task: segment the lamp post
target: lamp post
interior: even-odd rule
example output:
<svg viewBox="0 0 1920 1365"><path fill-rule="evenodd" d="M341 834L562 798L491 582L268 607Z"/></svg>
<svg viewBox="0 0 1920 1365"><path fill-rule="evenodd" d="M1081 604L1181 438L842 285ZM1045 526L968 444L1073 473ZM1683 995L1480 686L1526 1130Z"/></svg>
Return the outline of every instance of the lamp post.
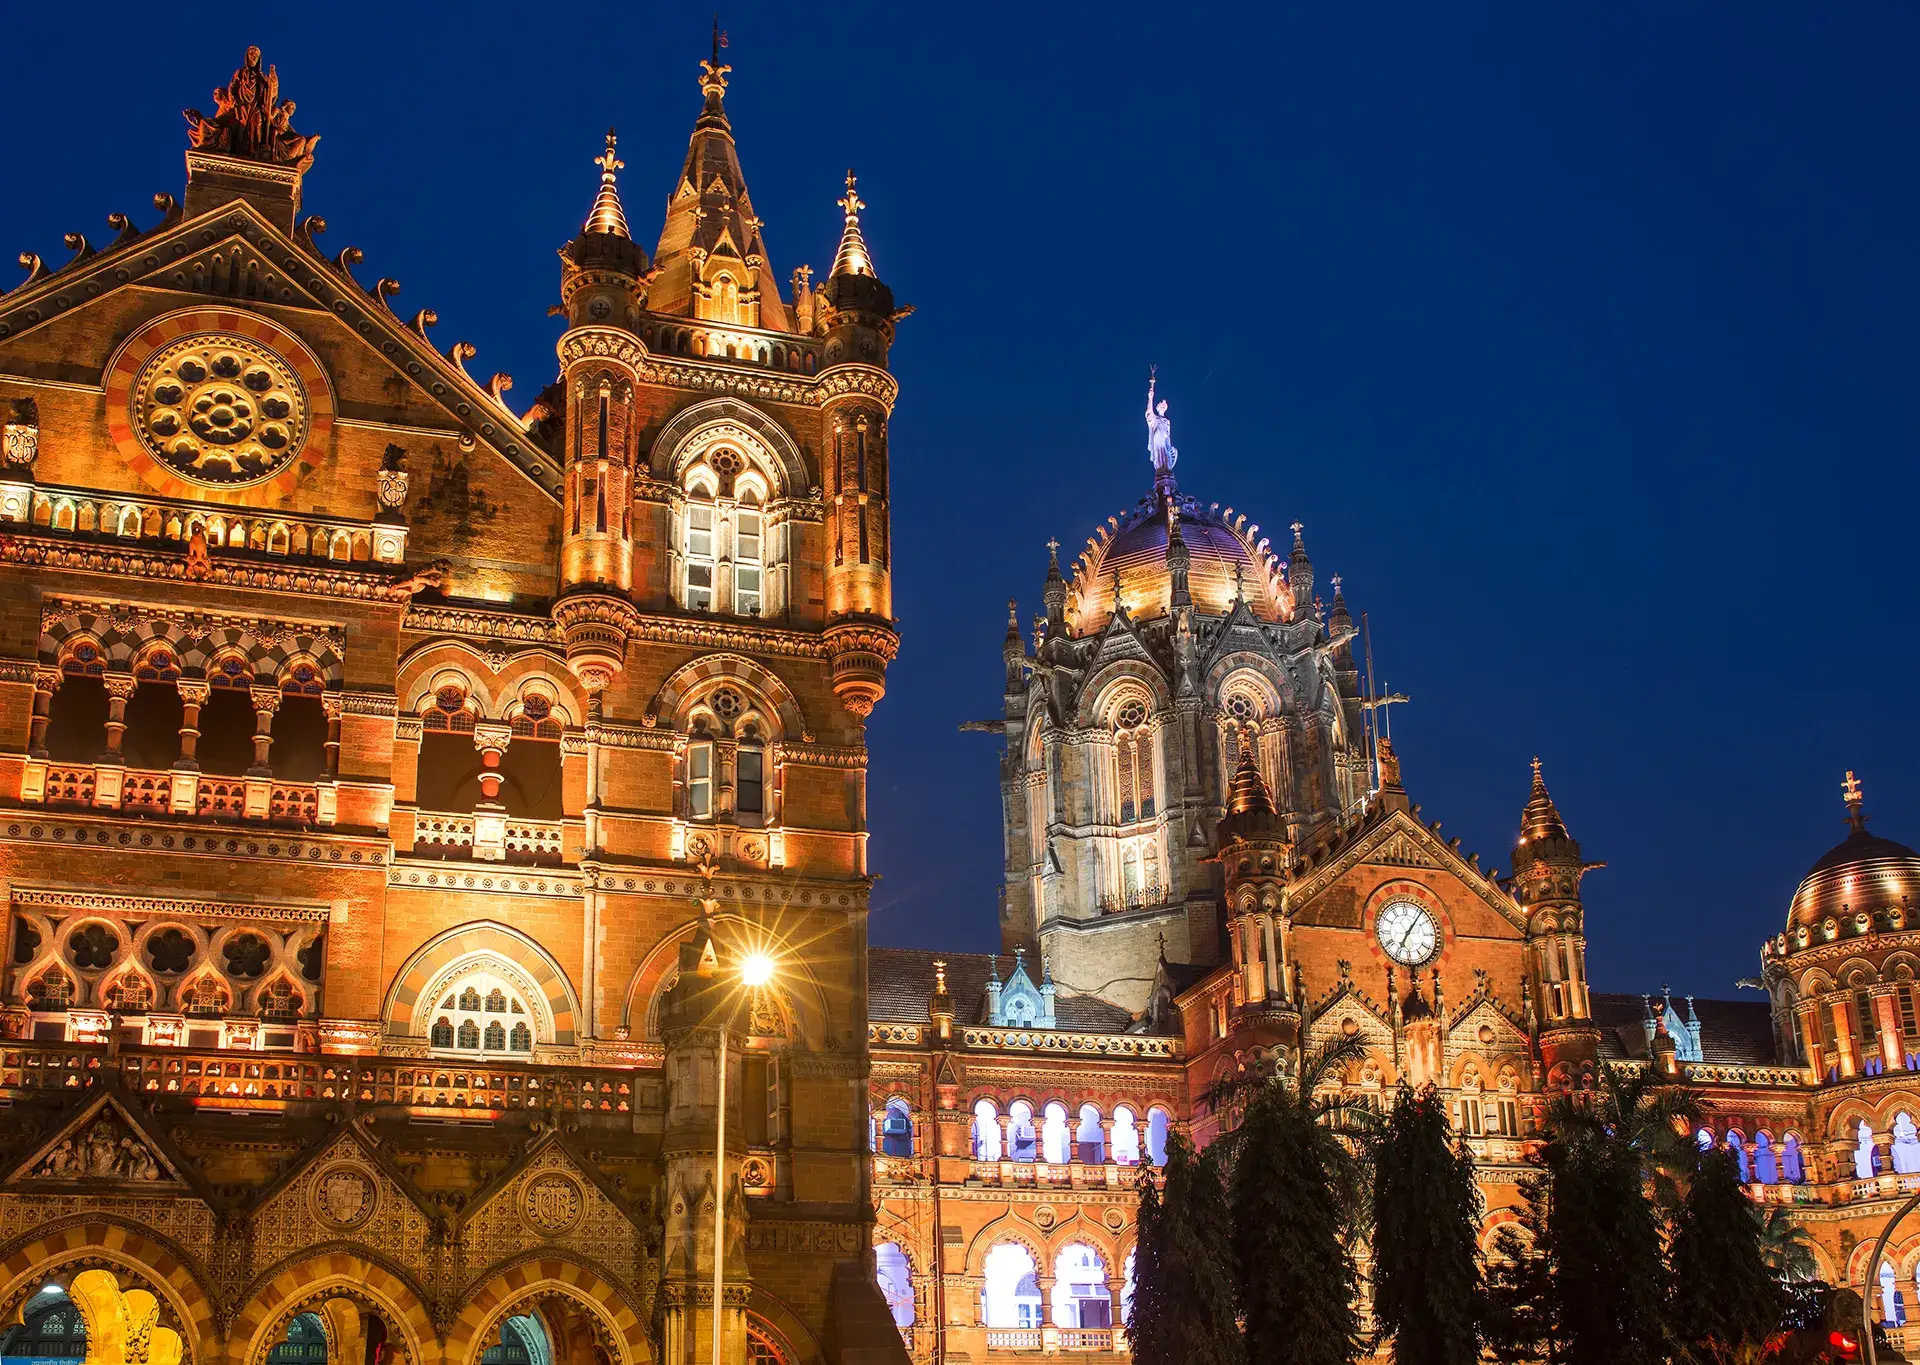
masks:
<svg viewBox="0 0 1920 1365"><path fill-rule="evenodd" d="M713 1266L713 1365L722 1365L724 1261L725 1247L724 1218L727 1193L725 1144L728 1052L732 1010L728 1008L721 1020L718 1073ZM774 976L775 964L768 954L756 950L742 959L739 969L740 983L747 988L755 989L766 986Z"/></svg>

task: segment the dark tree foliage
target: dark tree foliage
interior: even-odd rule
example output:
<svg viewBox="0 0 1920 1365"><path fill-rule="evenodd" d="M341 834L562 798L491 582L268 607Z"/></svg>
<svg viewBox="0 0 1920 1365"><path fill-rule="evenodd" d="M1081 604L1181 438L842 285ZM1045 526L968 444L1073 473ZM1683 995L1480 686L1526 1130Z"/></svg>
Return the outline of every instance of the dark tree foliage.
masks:
<svg viewBox="0 0 1920 1365"><path fill-rule="evenodd" d="M1136 1365L1244 1365L1246 1356L1235 1314L1228 1208L1218 1155L1199 1156L1177 1132L1169 1138L1162 1190L1149 1175L1141 1178L1131 1321L1127 1330Z"/></svg>
<svg viewBox="0 0 1920 1365"><path fill-rule="evenodd" d="M1698 1153L1686 1195L1675 1216L1671 1252L1674 1330L1696 1359L1716 1365L1750 1365L1765 1358L1776 1343L1786 1298L1764 1256L1760 1226L1740 1183L1731 1153L1717 1149Z"/></svg>
<svg viewBox="0 0 1920 1365"><path fill-rule="evenodd" d="M1373 1191L1374 1307L1379 1342L1392 1341L1395 1365L1472 1365L1479 1360L1483 1285L1477 1252L1477 1236L1482 1210L1471 1154L1455 1139L1442 1096L1430 1085L1417 1094L1403 1085L1375 1150Z"/></svg>
<svg viewBox="0 0 1920 1365"><path fill-rule="evenodd" d="M1339 1136L1347 1106L1316 1094L1321 1082L1359 1053L1346 1042L1304 1061L1297 1076L1270 1082L1255 1092L1235 1141L1232 1179L1233 1240L1248 1360L1303 1365L1351 1365L1363 1352L1355 1299L1358 1278L1349 1245L1365 1195L1356 1160Z"/></svg>
<svg viewBox="0 0 1920 1365"><path fill-rule="evenodd" d="M1489 1343L1500 1361L1544 1360L1551 1365L1662 1365L1667 1359L1667 1270L1662 1257L1660 1224L1650 1197L1642 1152L1628 1139L1598 1129L1556 1133L1541 1153L1539 1173L1526 1183L1528 1207L1519 1231L1505 1229L1497 1239L1487 1323Z"/></svg>

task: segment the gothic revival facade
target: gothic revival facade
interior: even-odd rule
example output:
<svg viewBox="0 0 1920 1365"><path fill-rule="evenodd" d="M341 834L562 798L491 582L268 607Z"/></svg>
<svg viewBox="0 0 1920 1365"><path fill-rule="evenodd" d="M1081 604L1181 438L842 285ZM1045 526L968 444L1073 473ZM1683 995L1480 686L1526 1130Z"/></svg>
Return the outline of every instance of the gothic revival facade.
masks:
<svg viewBox="0 0 1920 1365"><path fill-rule="evenodd" d="M559 377L523 412L507 402L508 376L470 373L471 344L433 340L434 311L394 312L395 281L358 275L359 249L326 249L301 197L318 138L295 132L276 71L251 50L208 114L190 111L185 194L157 196L147 225L112 214L110 240L68 236L73 258L0 297L0 573L6 580L0 671L0 893L8 902L0 1088L8 1107L0 1195L0 1311L7 1354L126 1361L635 1365L643 1361L885 1361L903 1350L868 1271L872 1213L865 1125L865 729L895 647L889 599L888 353L898 312L863 240L850 176L832 270L782 293L736 152L717 45L687 155L651 254L628 230L610 135L584 229L561 251ZM741 981L739 962L759 953L779 963L771 982ZM721 1177L714 1158L722 1093L728 1114Z"/></svg>

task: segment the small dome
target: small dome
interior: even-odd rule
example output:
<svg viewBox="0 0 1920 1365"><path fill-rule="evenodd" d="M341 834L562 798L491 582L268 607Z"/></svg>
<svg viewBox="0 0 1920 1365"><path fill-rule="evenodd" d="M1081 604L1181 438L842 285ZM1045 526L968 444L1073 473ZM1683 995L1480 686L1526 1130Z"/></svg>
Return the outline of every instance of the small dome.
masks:
<svg viewBox="0 0 1920 1365"><path fill-rule="evenodd" d="M1121 596L1131 619L1142 620L1168 615L1171 604L1171 574L1166 561L1169 538L1168 519L1158 496L1148 496L1123 515L1112 519L1107 533L1095 536L1075 567L1069 611L1074 634L1084 636L1105 628L1114 611L1114 573L1119 571ZM1269 621L1290 619L1294 602L1286 586L1282 561L1245 516L1177 494L1180 531L1189 556L1188 582L1194 608L1203 615L1226 616L1234 601L1238 568L1241 593L1256 616Z"/></svg>
<svg viewBox="0 0 1920 1365"><path fill-rule="evenodd" d="M1830 916L1840 920L1857 912L1880 910L1920 896L1920 854L1903 844L1868 833L1861 818L1850 834L1815 862L1792 898L1788 927L1817 924Z"/></svg>

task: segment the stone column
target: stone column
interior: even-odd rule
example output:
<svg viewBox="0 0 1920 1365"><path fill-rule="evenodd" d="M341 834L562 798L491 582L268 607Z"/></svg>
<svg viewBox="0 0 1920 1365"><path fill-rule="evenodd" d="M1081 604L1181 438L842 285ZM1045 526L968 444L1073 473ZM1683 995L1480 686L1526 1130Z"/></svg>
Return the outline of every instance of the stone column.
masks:
<svg viewBox="0 0 1920 1365"><path fill-rule="evenodd" d="M253 738L254 750L254 763L247 771L247 777L271 778L270 754L272 739L272 723L281 701L280 689L267 687L253 687L251 691L251 698L256 717L256 730Z"/></svg>
<svg viewBox="0 0 1920 1365"><path fill-rule="evenodd" d="M172 766L176 769L189 772L198 771L200 766L197 760L197 742L201 735L198 725L201 709L210 698L210 685L203 679L183 679L176 684L182 703L182 720L180 728L180 754Z"/></svg>
<svg viewBox="0 0 1920 1365"><path fill-rule="evenodd" d="M480 721L475 726L473 741L481 756L483 766L479 778L482 790L481 797L475 808L473 854L478 859L499 861L505 858L506 812L498 797L504 776L498 769L512 738L511 725L504 721Z"/></svg>
<svg viewBox="0 0 1920 1365"><path fill-rule="evenodd" d="M124 718L126 706L137 688L137 682L130 674L110 674L103 679L109 698L109 714L106 723L106 749L99 761L104 764L123 765L122 740L127 727Z"/></svg>
<svg viewBox="0 0 1920 1365"><path fill-rule="evenodd" d="M63 679L63 675L56 669L40 669L35 672L35 693L33 699L28 751L31 758L47 759L46 734L49 726L51 702Z"/></svg>
<svg viewBox="0 0 1920 1365"><path fill-rule="evenodd" d="M729 740L716 740L714 744L715 787L714 812L717 819L731 819L735 812L736 786L737 743Z"/></svg>
<svg viewBox="0 0 1920 1365"><path fill-rule="evenodd" d="M344 708L344 698L337 693L324 695L321 700L327 723L327 737L325 743L324 777L329 781L337 779L340 764L342 719Z"/></svg>

